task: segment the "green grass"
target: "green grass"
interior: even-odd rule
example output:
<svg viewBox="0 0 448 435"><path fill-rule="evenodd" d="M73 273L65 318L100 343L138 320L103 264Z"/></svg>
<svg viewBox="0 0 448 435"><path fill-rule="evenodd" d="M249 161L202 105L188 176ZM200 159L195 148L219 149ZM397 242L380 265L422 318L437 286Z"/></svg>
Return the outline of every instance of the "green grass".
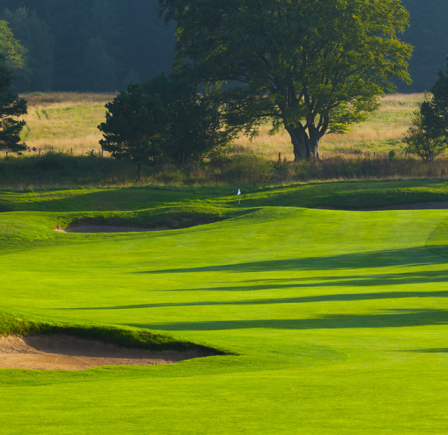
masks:
<svg viewBox="0 0 448 435"><path fill-rule="evenodd" d="M307 207L331 207L343 209L360 209L385 207L391 205L438 201L448 201L448 185L445 179L417 179L411 180L364 181L324 182L294 184L279 186L240 186L243 194L239 199L236 195L237 187L212 187L159 186L92 188L30 191L26 192L0 191L0 211L110 211L141 210L150 208L171 206L216 207L249 207L272 206ZM242 204L237 204L240 198Z"/></svg>
<svg viewBox="0 0 448 435"><path fill-rule="evenodd" d="M307 209L312 205L347 207L448 199L447 183L440 180L385 182L321 183L246 190L239 206L231 188L203 188L153 189L148 188L96 189L18 193L0 191L0 207L11 211L0 215L0 248L2 269L0 331L27 332L24 324L42 325L43 330L56 327L100 331L108 337L117 335L130 340L145 329L168 343L192 343L221 350L225 355L186 361L170 366L98 368L80 372L52 372L0 370L0 433L5 434L143 434L439 434L447 432L447 320L448 210L357 212ZM187 215L199 219L214 216L224 220L213 224L161 232L82 235L54 233L53 226L79 219L94 219L144 224Z"/></svg>

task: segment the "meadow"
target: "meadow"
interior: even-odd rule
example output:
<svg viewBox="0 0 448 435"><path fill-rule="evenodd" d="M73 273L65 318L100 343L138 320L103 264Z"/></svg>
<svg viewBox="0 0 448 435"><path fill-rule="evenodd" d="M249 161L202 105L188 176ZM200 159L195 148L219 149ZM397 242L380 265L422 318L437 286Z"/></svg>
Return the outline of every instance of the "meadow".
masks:
<svg viewBox="0 0 448 435"><path fill-rule="evenodd" d="M145 345L184 348L197 345L216 349L217 355L160 366L111 366L76 372L0 369L0 433L5 434L117 434L438 434L448 432L448 419L444 411L447 398L447 306L448 210L355 211L361 209L431 201L448 201L448 188L444 180L414 180L314 183L256 187L244 190L239 204L235 189L226 186L93 188L20 192L0 190L0 252L2 265L0 327L2 334L53 334L57 332L125 341L132 347L144 331L153 333L156 341ZM53 229L81 221L152 226L164 223L172 230L142 233L75 234L57 232ZM202 221L213 219L218 222L183 229L180 218Z"/></svg>
<svg viewBox="0 0 448 435"><path fill-rule="evenodd" d="M115 95L103 94L57 93L37 93L20 95L28 100L28 114L24 118L27 123L21 135L22 139L31 149L35 148L32 154L44 153L53 150L70 152L76 155L84 154L93 149L97 151L100 149L99 142L101 135L97 127L105 118L105 104L113 99Z"/></svg>
<svg viewBox="0 0 448 435"><path fill-rule="evenodd" d="M29 113L25 118L27 125L23 132L22 137L29 147L37 149L33 153L45 152L49 150L71 151L74 155L81 155L93 150L97 153L100 149L99 142L101 135L97 127L105 118L105 103L114 99L114 94L38 93L22 95L29 100ZM322 141L322 154L324 158L339 155L347 157L368 153L387 153L393 149L399 154L401 149L400 139L409 126L412 113L416 109L417 103L423 99L423 94L402 94L383 97L380 110L371 115L367 122L353 126L347 135L327 135ZM260 134L251 142L243 136L234 141L235 152L263 155L272 160L278 160L279 153L289 161L293 160L292 147L287 133L283 130L273 136L269 136L269 125L264 125L260 130Z"/></svg>
<svg viewBox="0 0 448 435"><path fill-rule="evenodd" d="M102 152L99 145L101 137L97 127L105 118L105 104L113 99L113 94L38 93L25 95L29 102L29 110L22 136L29 148L22 156L0 157L0 189L26 190L91 186L171 185L184 186L200 185L254 186L328 180L442 178L448 173L446 156L441 156L429 164L404 152L401 139L410 124L412 115L423 94L391 95L383 98L380 110L372 114L366 122L353 126L346 135L328 134L321 142L321 160L297 163L293 161L292 147L287 134L283 130L271 137L268 124L261 126L259 135L251 140L244 136L235 139L229 154L218 158L207 159L184 166L167 163L160 165L144 165L141 180L137 180L136 169L132 162L112 159L107 152Z"/></svg>

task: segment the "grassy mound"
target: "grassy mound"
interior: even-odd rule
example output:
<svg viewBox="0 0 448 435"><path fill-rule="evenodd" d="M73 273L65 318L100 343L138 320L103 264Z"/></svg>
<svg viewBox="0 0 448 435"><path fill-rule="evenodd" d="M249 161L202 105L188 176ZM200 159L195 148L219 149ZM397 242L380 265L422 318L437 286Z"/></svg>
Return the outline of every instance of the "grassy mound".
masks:
<svg viewBox="0 0 448 435"><path fill-rule="evenodd" d="M0 311L0 335L20 335L24 336L31 335L50 335L62 334L79 338L100 341L106 343L128 348L146 349L155 351L174 350L181 352L192 350L197 350L212 351L216 354L225 354L225 352L212 349L184 340L175 339L166 335L152 333L145 329L117 327L104 325L80 324L72 324L64 322L52 320L41 320L20 314L7 311Z"/></svg>

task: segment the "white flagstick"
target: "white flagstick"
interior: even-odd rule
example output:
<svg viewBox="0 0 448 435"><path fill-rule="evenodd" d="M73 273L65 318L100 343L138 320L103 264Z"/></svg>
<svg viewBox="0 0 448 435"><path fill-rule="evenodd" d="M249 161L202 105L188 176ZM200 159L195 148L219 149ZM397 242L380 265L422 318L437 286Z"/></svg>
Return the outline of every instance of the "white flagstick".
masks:
<svg viewBox="0 0 448 435"><path fill-rule="evenodd" d="M241 192L239 188L237 194L239 197L241 194ZM240 203L240 198L239 200L239 205Z"/></svg>

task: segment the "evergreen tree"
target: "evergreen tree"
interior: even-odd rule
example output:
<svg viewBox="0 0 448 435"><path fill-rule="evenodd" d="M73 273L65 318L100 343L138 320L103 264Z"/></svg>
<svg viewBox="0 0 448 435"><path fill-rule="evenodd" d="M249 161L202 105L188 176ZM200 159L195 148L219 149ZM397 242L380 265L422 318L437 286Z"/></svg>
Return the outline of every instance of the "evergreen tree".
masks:
<svg viewBox="0 0 448 435"><path fill-rule="evenodd" d="M19 153L27 148L25 144L20 144L20 133L25 125L25 121L17 121L17 117L27 114L27 101L16 94L12 88L14 75L6 65L5 57L0 55L0 150L5 151L7 155L10 152Z"/></svg>
<svg viewBox="0 0 448 435"><path fill-rule="evenodd" d="M432 160L447 149L447 143L443 126L440 119L435 113L432 99L426 94L424 101L420 104L419 109L413 113L412 124L405 135L403 141L406 145L404 149L407 153L417 155L427 162L434 161Z"/></svg>
<svg viewBox="0 0 448 435"><path fill-rule="evenodd" d="M141 84L130 84L126 91L122 91L112 102L106 105L106 121L98 126L104 137L100 142L102 149L111 153L114 158L119 159L130 160L136 164L137 170L137 179L140 180L142 166L152 161L156 161L161 154L161 149L160 145L168 131L170 118L168 110L163 105L159 95L149 95Z"/></svg>

